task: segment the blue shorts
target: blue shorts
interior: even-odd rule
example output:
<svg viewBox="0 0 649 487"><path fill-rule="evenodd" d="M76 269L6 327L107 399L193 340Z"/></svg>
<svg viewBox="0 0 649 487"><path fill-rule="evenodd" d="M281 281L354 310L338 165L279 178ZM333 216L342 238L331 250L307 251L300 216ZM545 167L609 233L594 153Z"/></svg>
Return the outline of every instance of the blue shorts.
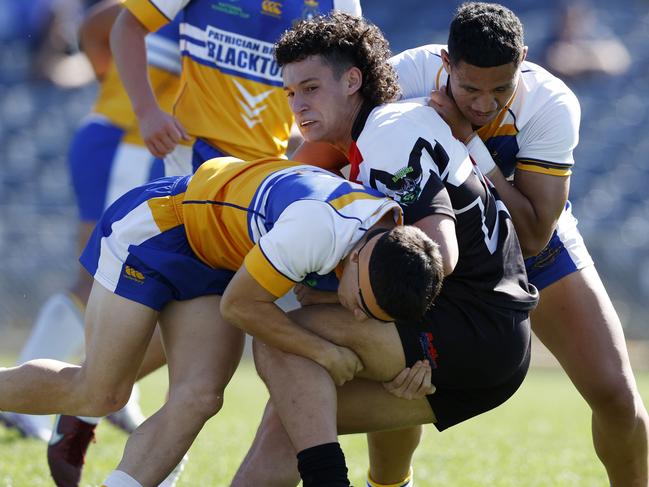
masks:
<svg viewBox="0 0 649 487"><path fill-rule="evenodd" d="M187 300L206 295L221 295L234 275L235 271L212 268L201 261L192 250L187 239L184 226L177 216L182 210L170 203L171 197L185 192L190 176L177 176L158 179L130 191L121 197L108 208L98 223L80 259L81 263L102 286L116 294L159 311L171 300Z"/></svg>
<svg viewBox="0 0 649 487"><path fill-rule="evenodd" d="M113 125L102 117L92 116L77 130L72 140L68 156L69 168L81 220L88 221L98 221L106 207L127 191L148 181L164 175L164 169L162 161L153 157L145 147L121 142L126 131Z"/></svg>
<svg viewBox="0 0 649 487"><path fill-rule="evenodd" d="M218 157L230 156L201 139L197 139L192 148L192 174L206 161Z"/></svg>
<svg viewBox="0 0 649 487"><path fill-rule="evenodd" d="M529 283L533 284L539 291L568 275L592 264L592 259L577 228L577 220L572 214L571 203L567 202L566 207L558 222L557 227L546 247L537 255L525 260Z"/></svg>

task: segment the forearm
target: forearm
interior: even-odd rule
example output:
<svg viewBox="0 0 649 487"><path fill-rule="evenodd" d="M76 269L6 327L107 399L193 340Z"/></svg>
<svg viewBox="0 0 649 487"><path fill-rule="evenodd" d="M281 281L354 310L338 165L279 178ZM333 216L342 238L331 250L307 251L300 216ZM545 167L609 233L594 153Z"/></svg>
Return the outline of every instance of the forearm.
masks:
<svg viewBox="0 0 649 487"><path fill-rule="evenodd" d="M508 181L493 160L488 150L478 136L474 135L467 145L471 155L484 175L493 183L500 197L505 204L510 214L525 257L530 257L538 254L545 246L549 240L556 225L556 219L549 221L547 215L541 215L536 209L533 203L520 188Z"/></svg>
<svg viewBox="0 0 649 487"><path fill-rule="evenodd" d="M274 303L255 303L255 306L245 305L231 305L224 316L231 323L265 344L279 350L309 359L327 368L327 351L334 346L332 343L305 329L295 323Z"/></svg>
<svg viewBox="0 0 649 487"><path fill-rule="evenodd" d="M110 43L116 65L121 77L122 83L130 98L135 113L139 118L144 114L159 107L149 81L148 75L145 36L149 33L129 11L125 10L118 16L112 29L110 37Z"/></svg>
<svg viewBox="0 0 649 487"><path fill-rule="evenodd" d="M500 197L505 204L511 216L525 258L531 257L537 255L548 243L556 226L556 219L553 225L549 225L543 221L528 198L513 184L506 180L499 169L495 168L488 176L490 180L496 188Z"/></svg>

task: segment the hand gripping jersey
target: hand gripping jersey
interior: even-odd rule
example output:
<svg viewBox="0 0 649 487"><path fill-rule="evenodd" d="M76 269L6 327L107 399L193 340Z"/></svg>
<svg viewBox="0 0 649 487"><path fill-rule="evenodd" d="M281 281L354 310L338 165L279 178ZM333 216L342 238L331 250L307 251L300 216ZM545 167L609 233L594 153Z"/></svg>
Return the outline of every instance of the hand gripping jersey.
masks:
<svg viewBox="0 0 649 487"><path fill-rule="evenodd" d="M357 15L361 13L359 0L241 0L236 2L196 0L126 0L125 5L149 30L154 31L181 12L181 49L183 58L181 90L173 112L191 135L203 139L223 153L245 159L284 155L293 118L282 89L281 72L274 59L273 52L274 41L295 21L335 9Z"/></svg>
<svg viewBox="0 0 649 487"><path fill-rule="evenodd" d="M160 106L163 111L170 113L180 85L180 76L181 68L179 44L179 22L177 19L158 30L147 35L145 40L146 44L149 77L153 91ZM130 100L122 84L115 64L112 61L104 78L100 83L96 102L92 111L95 119L105 119L113 125L127 131L122 141L144 146Z"/></svg>
<svg viewBox="0 0 649 487"><path fill-rule="evenodd" d="M520 66L520 77L515 93L500 114L490 123L480 128L478 134L505 177L512 178L515 169L557 176L569 176L574 163L573 150L577 144L580 118L580 107L577 98L563 82L536 64L525 61ZM554 234L548 246L535 258L526 259L529 279L540 289L568 274L592 264L592 260L577 229L577 221L572 214L569 201L559 220ZM405 51L392 58L391 62L396 69L404 98L428 96L432 90L448 84L448 73L444 70L440 52L444 45L427 45Z"/></svg>
<svg viewBox="0 0 649 487"><path fill-rule="evenodd" d="M350 178L376 189L393 198L403 206L405 223L413 223L431 214L445 214L455 219L459 254L459 260L452 274L446 277L442 291L447 296L458 294L476 296L480 301L504 308L528 310L536 304L536 290L528 284L518 241L508 212L492 188L474 167L465 147L453 137L449 128L433 109L424 105L422 100L388 104L374 108L367 106L363 107L354 124L352 135L354 142L350 150L349 159L351 163Z"/></svg>

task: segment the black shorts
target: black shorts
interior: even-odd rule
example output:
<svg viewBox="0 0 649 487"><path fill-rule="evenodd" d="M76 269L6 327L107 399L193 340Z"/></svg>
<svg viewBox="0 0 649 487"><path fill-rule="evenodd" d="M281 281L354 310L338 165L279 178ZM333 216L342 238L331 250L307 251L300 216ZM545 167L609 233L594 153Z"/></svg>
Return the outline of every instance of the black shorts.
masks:
<svg viewBox="0 0 649 487"><path fill-rule="evenodd" d="M437 419L435 426L440 431L494 408L505 402L520 386L529 368L531 336L528 312L494 307L485 304L477 305L475 300L448 300L441 294L421 325L398 323L397 327L406 357L407 366L411 366L418 360L428 359L432 368L432 382L436 387L436 393L426 396Z"/></svg>

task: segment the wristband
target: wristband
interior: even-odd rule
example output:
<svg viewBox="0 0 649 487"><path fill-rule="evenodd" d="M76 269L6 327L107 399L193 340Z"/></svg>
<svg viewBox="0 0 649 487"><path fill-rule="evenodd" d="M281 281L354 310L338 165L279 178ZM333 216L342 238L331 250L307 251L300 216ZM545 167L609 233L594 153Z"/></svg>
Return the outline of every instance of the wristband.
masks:
<svg viewBox="0 0 649 487"><path fill-rule="evenodd" d="M494 169L496 165L489 151L480 138L476 136L472 136L466 146L471 156L482 173L486 175Z"/></svg>

